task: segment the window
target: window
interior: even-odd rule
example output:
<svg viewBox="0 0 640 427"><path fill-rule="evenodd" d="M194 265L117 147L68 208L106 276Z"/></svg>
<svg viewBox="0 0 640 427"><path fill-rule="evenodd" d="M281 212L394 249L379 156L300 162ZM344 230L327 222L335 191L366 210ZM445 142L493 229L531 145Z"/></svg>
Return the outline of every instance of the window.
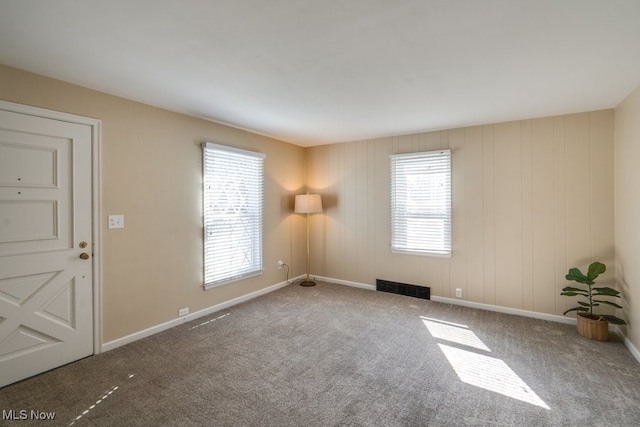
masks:
<svg viewBox="0 0 640 427"><path fill-rule="evenodd" d="M435 151L395 155L391 155L391 210L392 248L393 252L450 257L451 253L451 157L450 150Z"/></svg>
<svg viewBox="0 0 640 427"><path fill-rule="evenodd" d="M234 148L206 142L203 146L203 210L204 232L204 280L206 289L262 273L263 207L263 174L264 154Z"/></svg>

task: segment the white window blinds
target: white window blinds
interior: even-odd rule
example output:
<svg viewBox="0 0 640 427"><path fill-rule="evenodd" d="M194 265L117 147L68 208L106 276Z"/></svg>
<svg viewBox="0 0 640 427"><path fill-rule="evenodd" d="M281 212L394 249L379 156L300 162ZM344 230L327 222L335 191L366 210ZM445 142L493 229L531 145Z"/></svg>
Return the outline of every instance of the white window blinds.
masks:
<svg viewBox="0 0 640 427"><path fill-rule="evenodd" d="M265 154L258 153L206 142L203 146L203 191L204 251L204 280L206 289L257 274L262 273L263 207L263 173Z"/></svg>
<svg viewBox="0 0 640 427"><path fill-rule="evenodd" d="M391 209L392 251L449 257L451 253L451 155L450 150L438 150L438 151L393 155L391 157Z"/></svg>

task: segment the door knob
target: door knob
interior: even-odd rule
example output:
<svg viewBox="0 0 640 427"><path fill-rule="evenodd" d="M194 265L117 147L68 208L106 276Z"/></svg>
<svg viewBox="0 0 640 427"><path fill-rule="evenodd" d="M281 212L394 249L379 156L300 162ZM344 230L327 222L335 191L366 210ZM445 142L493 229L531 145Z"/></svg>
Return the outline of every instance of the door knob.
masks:
<svg viewBox="0 0 640 427"><path fill-rule="evenodd" d="M88 260L90 257L88 253L81 253L80 256L80 258L84 260Z"/></svg>

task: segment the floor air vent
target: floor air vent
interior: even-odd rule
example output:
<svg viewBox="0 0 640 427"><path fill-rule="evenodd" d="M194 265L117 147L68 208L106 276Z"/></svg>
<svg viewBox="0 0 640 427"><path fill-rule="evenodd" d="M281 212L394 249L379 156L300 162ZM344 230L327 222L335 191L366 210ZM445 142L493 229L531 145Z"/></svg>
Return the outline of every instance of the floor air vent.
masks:
<svg viewBox="0 0 640 427"><path fill-rule="evenodd" d="M425 299L430 300L430 288L428 287L389 281L380 279L376 279L376 290L378 291L392 293L409 296L417 298Z"/></svg>

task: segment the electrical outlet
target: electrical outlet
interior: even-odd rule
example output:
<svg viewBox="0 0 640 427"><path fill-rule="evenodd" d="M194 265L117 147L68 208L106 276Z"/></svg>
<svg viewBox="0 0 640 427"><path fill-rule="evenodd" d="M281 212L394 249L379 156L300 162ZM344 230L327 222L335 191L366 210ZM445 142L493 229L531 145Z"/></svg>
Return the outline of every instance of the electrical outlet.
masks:
<svg viewBox="0 0 640 427"><path fill-rule="evenodd" d="M456 298L462 298L462 289L460 288L456 288L455 292Z"/></svg>
<svg viewBox="0 0 640 427"><path fill-rule="evenodd" d="M190 308L187 307L179 309L179 317L181 317L185 316L189 314L189 309Z"/></svg>
<svg viewBox="0 0 640 427"><path fill-rule="evenodd" d="M282 269L284 264L285 263L281 260L279 261L278 262L278 269Z"/></svg>
<svg viewBox="0 0 640 427"><path fill-rule="evenodd" d="M124 228L124 215L109 215L108 218L108 228L111 229Z"/></svg>

